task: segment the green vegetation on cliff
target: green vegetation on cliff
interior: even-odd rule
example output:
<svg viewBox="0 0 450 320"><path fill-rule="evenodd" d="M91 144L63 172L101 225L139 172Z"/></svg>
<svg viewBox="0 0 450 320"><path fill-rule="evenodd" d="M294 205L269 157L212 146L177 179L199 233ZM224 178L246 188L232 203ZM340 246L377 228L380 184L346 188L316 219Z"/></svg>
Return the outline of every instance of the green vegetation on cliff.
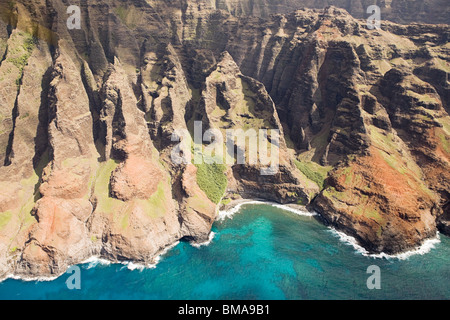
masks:
<svg viewBox="0 0 450 320"><path fill-rule="evenodd" d="M29 57L30 57L33 50L35 46L35 38L30 34L23 32L19 32L19 36L23 38L22 45L12 50L11 50L10 54L14 56L9 58L8 57L7 61L13 64L19 71L19 75L16 81L16 85L20 85L21 80L24 67L27 65Z"/></svg>
<svg viewBox="0 0 450 320"><path fill-rule="evenodd" d="M313 162L301 162L297 160L293 160L297 168L310 180L316 183L319 187L321 190L324 186L324 182L327 176L327 174L329 170L329 168L323 167Z"/></svg>
<svg viewBox="0 0 450 320"><path fill-rule="evenodd" d="M110 197L110 191L109 193L110 183L110 179L112 172L118 167L118 162L112 159L105 162L100 164L97 173L95 177L94 193L98 201L98 210L102 212L109 213L113 211L114 207L120 206L122 203L120 200Z"/></svg>
<svg viewBox="0 0 450 320"><path fill-rule="evenodd" d="M10 220L12 216L12 212L10 211L5 211L7 212L0 213L0 229L7 225Z"/></svg>
<svg viewBox="0 0 450 320"><path fill-rule="evenodd" d="M203 163L201 164L196 164L197 170L197 182L199 186L205 193L210 200L216 204L218 204L224 193L227 183L227 179L224 173L226 169L226 166L222 164L218 164L214 163L210 164Z"/></svg>

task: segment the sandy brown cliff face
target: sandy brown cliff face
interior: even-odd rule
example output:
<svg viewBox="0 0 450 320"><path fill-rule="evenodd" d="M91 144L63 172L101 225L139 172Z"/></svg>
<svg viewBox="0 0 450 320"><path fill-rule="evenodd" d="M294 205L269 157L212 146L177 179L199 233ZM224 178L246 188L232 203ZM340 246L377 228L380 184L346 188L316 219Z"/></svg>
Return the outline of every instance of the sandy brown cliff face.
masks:
<svg viewBox="0 0 450 320"><path fill-rule="evenodd" d="M350 1L346 0L218 0L214 1L204 0L193 0L185 1L175 2L170 7L177 7L188 8L188 11L193 11L209 9L217 9L226 11L235 16L254 16L266 18L273 14L284 14L304 8L321 9L332 6L344 9L356 18L363 19L367 19L373 12L367 13L368 6L376 5L380 8L382 19L400 23L440 23L447 24L450 22L449 17L450 9L446 0L411 0L407 1L395 0L354 0ZM158 1L153 1L152 5L166 9L167 4L158 4Z"/></svg>
<svg viewBox="0 0 450 320"><path fill-rule="evenodd" d="M10 273L26 276L60 274L70 265L94 255L117 261L130 260L148 264L167 246L181 239L200 241L206 240L218 207L239 196L305 204L319 211L326 222L355 237L370 251L394 253L412 248L435 234L437 229L449 232L449 133L450 135L448 25L399 25L383 21L382 30L367 30L364 20L356 20L343 10L331 7L321 11L307 9L268 18L243 17L231 8L239 2L216 3L229 9L217 11L201 2L188 1L168 7L162 1L97 1L81 6L81 30L68 30L66 26L66 6L60 1L23 0L12 3L1 3L0 36L0 148L0 277ZM194 121L200 121L205 129L274 129L279 130L279 172L274 175L261 175L262 163L217 166L173 163L171 153L178 142L172 140L173 131L183 129L193 134Z"/></svg>

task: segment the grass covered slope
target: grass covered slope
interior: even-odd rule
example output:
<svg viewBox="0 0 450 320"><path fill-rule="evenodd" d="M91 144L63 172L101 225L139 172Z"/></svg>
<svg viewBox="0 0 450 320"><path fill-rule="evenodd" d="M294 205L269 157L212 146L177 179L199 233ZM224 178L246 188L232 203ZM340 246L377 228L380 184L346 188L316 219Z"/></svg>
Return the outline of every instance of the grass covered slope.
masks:
<svg viewBox="0 0 450 320"><path fill-rule="evenodd" d="M222 164L218 164L214 163L210 164L202 163L204 164L196 164L197 170L196 180L201 190L203 190L209 199L217 205L224 194L227 184L227 179L225 174L226 170L226 166Z"/></svg>
<svg viewBox="0 0 450 320"><path fill-rule="evenodd" d="M294 161L294 162L297 168L310 180L317 184L317 185L321 190L325 185L325 180L327 176L327 174L330 169L331 168L324 167L312 161L306 162L295 160Z"/></svg>

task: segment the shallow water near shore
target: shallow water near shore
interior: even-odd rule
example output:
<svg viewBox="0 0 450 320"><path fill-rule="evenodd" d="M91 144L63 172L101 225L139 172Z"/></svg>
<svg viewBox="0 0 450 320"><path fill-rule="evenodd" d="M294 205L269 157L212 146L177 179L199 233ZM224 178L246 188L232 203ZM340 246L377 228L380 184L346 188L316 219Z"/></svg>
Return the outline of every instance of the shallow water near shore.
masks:
<svg viewBox="0 0 450 320"><path fill-rule="evenodd" d="M68 289L65 282L71 274L65 274L53 281L27 281L8 279L0 283L0 299L450 299L450 239L442 234L439 241L434 241L427 253L411 255L402 260L395 258L375 258L361 254L353 246L341 240L339 235L323 225L313 216L303 215L267 204L244 204L232 216L215 222L211 241L200 246L193 246L186 242L180 242L163 256L154 268L141 269L119 264L86 263L81 265L81 290ZM366 272L370 264L379 266L381 273L381 289L368 290L366 282L369 276Z"/></svg>

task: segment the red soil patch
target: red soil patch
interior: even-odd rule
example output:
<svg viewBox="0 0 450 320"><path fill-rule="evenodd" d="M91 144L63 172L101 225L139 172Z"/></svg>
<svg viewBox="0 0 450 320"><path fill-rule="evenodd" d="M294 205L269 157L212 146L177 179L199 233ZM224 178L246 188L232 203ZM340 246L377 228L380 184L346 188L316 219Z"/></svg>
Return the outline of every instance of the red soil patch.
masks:
<svg viewBox="0 0 450 320"><path fill-rule="evenodd" d="M147 199L155 192L162 177L162 173L156 164L146 159L134 155L130 155L123 165L119 166L113 174L111 182L111 188L114 195L117 198L125 201L134 198Z"/></svg>

